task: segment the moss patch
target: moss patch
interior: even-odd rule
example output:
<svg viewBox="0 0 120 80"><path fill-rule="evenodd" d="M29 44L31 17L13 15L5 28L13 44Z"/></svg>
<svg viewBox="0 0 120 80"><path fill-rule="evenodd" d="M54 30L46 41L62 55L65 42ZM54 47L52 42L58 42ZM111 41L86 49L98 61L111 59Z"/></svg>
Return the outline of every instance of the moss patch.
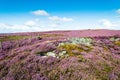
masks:
<svg viewBox="0 0 120 80"><path fill-rule="evenodd" d="M66 52L69 56L73 56L80 55L81 52L88 52L92 50L92 48L88 46L81 46L77 44L66 44L58 46L58 50L65 51L66 51Z"/></svg>
<svg viewBox="0 0 120 80"><path fill-rule="evenodd" d="M115 44L119 46L120 46L120 41L116 41Z"/></svg>

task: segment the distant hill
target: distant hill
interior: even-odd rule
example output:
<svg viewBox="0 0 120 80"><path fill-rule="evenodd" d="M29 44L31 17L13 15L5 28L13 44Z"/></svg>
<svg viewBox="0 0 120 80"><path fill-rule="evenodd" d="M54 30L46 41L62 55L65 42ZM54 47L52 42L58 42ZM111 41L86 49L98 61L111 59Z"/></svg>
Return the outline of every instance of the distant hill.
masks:
<svg viewBox="0 0 120 80"><path fill-rule="evenodd" d="M69 37L91 37L104 36L116 36L114 35L120 36L120 30L114 30L100 29L101 30L98 29L94 30L90 29L92 30L88 29L89 30L70 30L56 31L52 31L38 32L30 32L16 33L10 33L2 34L4 33L0 34L0 36L4 36L8 35L6 36L13 35L36 35L47 34L45 33L50 34L64 34L68 36Z"/></svg>

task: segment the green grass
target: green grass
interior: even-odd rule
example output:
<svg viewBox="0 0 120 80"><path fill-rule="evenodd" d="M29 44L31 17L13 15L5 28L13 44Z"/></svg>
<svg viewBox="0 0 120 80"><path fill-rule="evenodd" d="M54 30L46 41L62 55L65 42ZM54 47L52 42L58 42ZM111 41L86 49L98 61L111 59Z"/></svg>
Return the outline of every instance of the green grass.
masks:
<svg viewBox="0 0 120 80"><path fill-rule="evenodd" d="M65 36L62 34L42 34L41 36L42 38L47 37L54 37Z"/></svg>
<svg viewBox="0 0 120 80"><path fill-rule="evenodd" d="M31 36L23 36L20 35L16 36L0 36L0 42L10 41L14 40L18 40L27 38L31 38ZM39 36L34 36L40 38L38 37L42 38L49 37L54 37L65 36L62 34L43 34Z"/></svg>
<svg viewBox="0 0 120 80"><path fill-rule="evenodd" d="M0 38L0 42L8 41L17 40L28 38L30 38L30 36L1 36Z"/></svg>

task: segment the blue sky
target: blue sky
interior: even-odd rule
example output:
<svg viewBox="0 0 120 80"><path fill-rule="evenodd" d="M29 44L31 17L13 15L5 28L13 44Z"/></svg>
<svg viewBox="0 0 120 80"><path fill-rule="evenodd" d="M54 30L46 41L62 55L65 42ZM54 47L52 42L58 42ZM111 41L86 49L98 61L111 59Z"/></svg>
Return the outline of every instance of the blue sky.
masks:
<svg viewBox="0 0 120 80"><path fill-rule="evenodd" d="M43 31L56 30L60 30L85 29L120 29L120 0L0 0L0 33L5 33L22 32L26 32Z"/></svg>

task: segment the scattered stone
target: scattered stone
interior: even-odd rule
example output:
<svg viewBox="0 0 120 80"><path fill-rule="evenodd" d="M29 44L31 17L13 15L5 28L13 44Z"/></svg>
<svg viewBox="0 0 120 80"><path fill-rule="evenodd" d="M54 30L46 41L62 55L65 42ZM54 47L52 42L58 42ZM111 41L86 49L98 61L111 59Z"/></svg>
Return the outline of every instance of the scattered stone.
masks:
<svg viewBox="0 0 120 80"><path fill-rule="evenodd" d="M53 52L49 52L45 55L49 56L56 57L56 54Z"/></svg>

